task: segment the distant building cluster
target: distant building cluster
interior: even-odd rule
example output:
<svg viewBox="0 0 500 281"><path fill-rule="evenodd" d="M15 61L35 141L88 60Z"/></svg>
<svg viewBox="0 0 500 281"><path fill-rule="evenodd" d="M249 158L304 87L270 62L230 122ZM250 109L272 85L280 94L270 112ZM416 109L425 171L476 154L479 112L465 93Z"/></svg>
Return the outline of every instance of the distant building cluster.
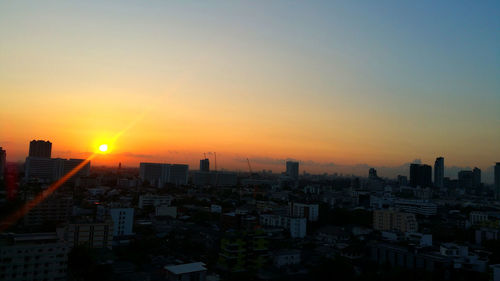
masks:
<svg viewBox="0 0 500 281"><path fill-rule="evenodd" d="M6 151L0 147L1 182L0 205L3 214L18 206L23 208L22 218L11 225L0 219L0 226L8 229L0 234L0 281L23 280L89 280L90 276L110 280L195 280L200 281L231 280L317 280L317 276L334 276L341 264L344 280L413 274L434 277L438 280L484 280L485 276L500 279L500 265L495 262L496 242L500 241L500 162L493 167L495 181L493 185L482 182L480 168L459 171L455 178L445 177L444 157L437 157L433 166L413 163L408 166L408 174L391 179L379 174L375 168L368 168L365 176L299 173L299 161L285 161L282 173L252 170L251 161L247 159L248 171L228 171L211 167L209 158L200 159L199 170L190 170L188 165L173 163L140 163L138 167L125 167L119 163L114 167L94 167L84 159L68 159L52 158L52 142L33 140L24 165L14 166L6 161ZM56 191L50 188L55 181L62 183ZM68 179L64 178L71 170L73 175ZM44 199L34 205L40 195Z"/></svg>

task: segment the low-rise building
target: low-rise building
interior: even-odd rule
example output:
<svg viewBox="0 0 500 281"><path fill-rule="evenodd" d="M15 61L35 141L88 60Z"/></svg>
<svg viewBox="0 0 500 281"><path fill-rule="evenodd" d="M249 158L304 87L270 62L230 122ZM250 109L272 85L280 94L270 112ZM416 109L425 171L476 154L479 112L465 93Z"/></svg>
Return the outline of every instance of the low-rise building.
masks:
<svg viewBox="0 0 500 281"><path fill-rule="evenodd" d="M405 212L422 215L425 216L433 216L437 214L437 204L424 200L400 199L399 199L394 202L394 206L399 209Z"/></svg>
<svg viewBox="0 0 500 281"><path fill-rule="evenodd" d="M373 229L381 231L397 231L404 232L418 232L418 224L415 215L413 214L401 212L391 209L386 209L384 210L375 210L373 213Z"/></svg>
<svg viewBox="0 0 500 281"><path fill-rule="evenodd" d="M106 221L104 222L83 222L71 223L65 227L58 229L58 234L64 238L68 242L70 247L75 247L81 245L85 246L89 248L105 248L112 249L113 233L113 221Z"/></svg>
<svg viewBox="0 0 500 281"><path fill-rule="evenodd" d="M308 221L316 221L318 220L319 212L319 205L317 204L307 204L301 203L289 202L289 216L294 217L302 217L306 218Z"/></svg>
<svg viewBox="0 0 500 281"><path fill-rule="evenodd" d="M167 281L205 281L206 279L207 270L204 263L200 262L193 263L184 264L176 265L168 265L164 267L166 278Z"/></svg>
<svg viewBox="0 0 500 281"><path fill-rule="evenodd" d="M146 195L141 195L140 194L138 208L142 209L147 206L152 206L156 207L161 205L170 206L172 201L172 197L167 195L162 195L144 194Z"/></svg>
<svg viewBox="0 0 500 281"><path fill-rule="evenodd" d="M290 265L300 264L301 260L301 251L299 250L283 250L281 251L275 252L273 256L273 263L275 266L279 268Z"/></svg>
<svg viewBox="0 0 500 281"><path fill-rule="evenodd" d="M64 241L60 240L56 233L29 233L25 234L5 234L0 236L0 281L31 280L67 280L67 264L69 247Z"/></svg>

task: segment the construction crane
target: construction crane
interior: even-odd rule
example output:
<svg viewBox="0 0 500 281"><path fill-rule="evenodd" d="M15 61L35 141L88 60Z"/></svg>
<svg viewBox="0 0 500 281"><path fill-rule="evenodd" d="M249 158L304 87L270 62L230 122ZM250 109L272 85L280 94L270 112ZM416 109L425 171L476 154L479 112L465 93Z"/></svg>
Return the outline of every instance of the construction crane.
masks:
<svg viewBox="0 0 500 281"><path fill-rule="evenodd" d="M247 160L246 158L249 170L250 175L251 177L253 173L251 167L249 159L247 157Z"/></svg>
<svg viewBox="0 0 500 281"><path fill-rule="evenodd" d="M257 175L253 173L252 170L249 159L247 157L247 162L249 170L250 176L251 180L252 179L254 175ZM254 185L253 186L253 197L255 200L258 191L258 187ZM241 190L240 192L240 198L241 196Z"/></svg>

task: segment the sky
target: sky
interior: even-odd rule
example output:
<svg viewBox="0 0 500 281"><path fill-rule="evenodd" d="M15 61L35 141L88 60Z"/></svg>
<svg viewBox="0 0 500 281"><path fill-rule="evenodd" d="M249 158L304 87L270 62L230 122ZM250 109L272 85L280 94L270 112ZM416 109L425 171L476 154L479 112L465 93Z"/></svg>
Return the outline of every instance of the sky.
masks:
<svg viewBox="0 0 500 281"><path fill-rule="evenodd" d="M93 164L134 166L141 162L188 163L194 170L205 153L213 160L213 152L217 152L217 167L232 170L247 170L246 158L250 159L253 170L268 169L283 171L285 159L301 160L301 171L368 174L368 167L379 167L381 176L393 176L407 170L407 164L416 161L433 165L435 157L444 156L449 176L456 177L456 169L478 166L483 170L483 178L490 179L491 166L500 159L500 2L496 1L6 1L0 0L0 117L0 146L7 150L7 161L22 161L27 155L29 141L33 139L51 140L54 157L84 158L95 151L100 143L108 142L120 131L120 135L110 146L110 153L93 158Z"/></svg>

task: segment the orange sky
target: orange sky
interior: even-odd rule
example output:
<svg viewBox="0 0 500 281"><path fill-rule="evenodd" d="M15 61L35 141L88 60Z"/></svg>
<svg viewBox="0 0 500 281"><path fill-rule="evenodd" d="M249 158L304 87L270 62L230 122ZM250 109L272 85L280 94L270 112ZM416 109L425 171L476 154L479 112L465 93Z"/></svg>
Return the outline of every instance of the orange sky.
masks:
<svg viewBox="0 0 500 281"><path fill-rule="evenodd" d="M117 164L136 165L142 161L181 162L196 167L204 152L217 152L219 168L247 170L245 159L250 157L254 169L271 168L277 172L284 168L280 161L289 158L305 161L304 169L319 172L350 171L345 167L360 164L371 166L399 166L418 158L431 165L437 156L444 156L448 165L488 168L500 159L500 124L497 44L491 42L491 34L497 34L496 26L490 26L494 15L468 8L459 13L471 16L457 18L451 31L442 16L461 7L439 11L422 7L399 7L399 12L387 14L377 5L369 8L346 5L339 9L329 2L307 7L305 3L282 6L276 3L246 5L214 1L213 5L195 4L153 3L149 6L130 3L4 3L0 4L0 130L0 146L7 148L8 161L21 161L26 157L30 139L52 140L54 157L84 157L96 150L99 144L139 120L115 141L110 154L93 159L94 164ZM432 26L413 13L418 11L434 21ZM483 33L473 31L487 26Z"/></svg>

